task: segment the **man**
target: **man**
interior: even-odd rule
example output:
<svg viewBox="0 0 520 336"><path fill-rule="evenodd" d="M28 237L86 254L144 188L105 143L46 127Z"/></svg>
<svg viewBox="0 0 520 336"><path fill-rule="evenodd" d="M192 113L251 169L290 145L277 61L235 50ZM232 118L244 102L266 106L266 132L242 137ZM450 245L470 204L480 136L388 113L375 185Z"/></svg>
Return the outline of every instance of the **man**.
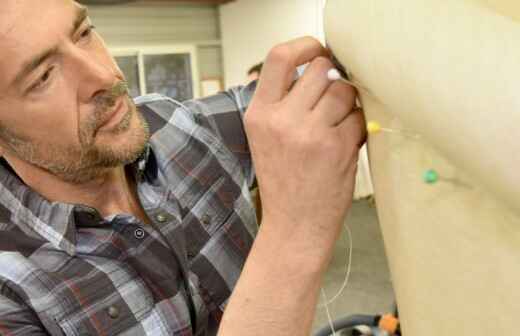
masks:
<svg viewBox="0 0 520 336"><path fill-rule="evenodd" d="M3 159L0 168L0 335L214 335L272 335L308 335L312 322L321 277L331 257L333 245L351 201L358 148L364 141L364 121L360 112L352 109L356 95L352 87L328 81L326 71L332 67L324 49L312 38L303 38L275 47L268 57L253 98L254 84L177 108L172 101L157 95L142 97L134 104L125 92L122 74L88 19L87 10L71 0L4 0L0 16L0 152ZM254 213L246 194L253 177L252 156L264 203L264 219L253 246L255 230ZM290 89L296 65L311 62L304 76Z"/></svg>

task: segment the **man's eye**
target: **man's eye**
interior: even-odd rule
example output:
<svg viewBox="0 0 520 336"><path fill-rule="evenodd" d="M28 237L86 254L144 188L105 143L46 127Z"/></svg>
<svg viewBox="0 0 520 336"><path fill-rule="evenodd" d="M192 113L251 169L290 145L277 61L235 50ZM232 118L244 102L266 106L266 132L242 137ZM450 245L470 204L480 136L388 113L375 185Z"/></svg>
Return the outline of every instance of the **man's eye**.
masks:
<svg viewBox="0 0 520 336"><path fill-rule="evenodd" d="M53 70L53 68L49 68L39 79L33 86L31 89L37 89L41 88L46 85L49 81Z"/></svg>
<svg viewBox="0 0 520 336"><path fill-rule="evenodd" d="M95 28L95 26L91 25L90 25L80 34L80 38L82 39L89 38L92 33L92 32Z"/></svg>

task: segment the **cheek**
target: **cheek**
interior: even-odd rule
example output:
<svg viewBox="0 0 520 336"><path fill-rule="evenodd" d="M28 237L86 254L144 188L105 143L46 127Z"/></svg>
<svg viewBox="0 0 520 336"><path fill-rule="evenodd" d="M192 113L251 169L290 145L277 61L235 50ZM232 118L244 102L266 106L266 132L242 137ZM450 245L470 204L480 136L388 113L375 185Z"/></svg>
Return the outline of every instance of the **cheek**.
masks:
<svg viewBox="0 0 520 336"><path fill-rule="evenodd" d="M61 95L46 99L37 103L27 103L20 115L24 116L17 121L17 125L23 127L23 132L27 134L32 140L51 145L69 144L78 143L78 121L79 115L77 102L70 93L62 93Z"/></svg>

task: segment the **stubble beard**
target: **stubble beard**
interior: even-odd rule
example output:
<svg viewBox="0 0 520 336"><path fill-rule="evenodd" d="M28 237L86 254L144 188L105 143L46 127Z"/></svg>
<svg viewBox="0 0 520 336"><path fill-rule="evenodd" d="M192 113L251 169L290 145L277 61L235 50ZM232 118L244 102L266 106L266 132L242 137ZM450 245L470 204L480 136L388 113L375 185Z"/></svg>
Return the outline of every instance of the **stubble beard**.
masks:
<svg viewBox="0 0 520 336"><path fill-rule="evenodd" d="M126 165L135 161L143 152L150 136L148 126L144 118L128 96L127 100L129 109L119 124L106 133L115 136L124 136L126 141L122 144L117 146L108 144L96 144L96 137L98 133L100 115L114 104L114 96L96 105L96 113L78 127L78 133L80 145L59 146L53 147L41 145L16 135L6 129L0 128L0 137L7 146L8 151L19 158L52 174L66 182L74 184L81 184L92 180L103 175L112 168ZM138 120L137 126L130 130L134 113Z"/></svg>

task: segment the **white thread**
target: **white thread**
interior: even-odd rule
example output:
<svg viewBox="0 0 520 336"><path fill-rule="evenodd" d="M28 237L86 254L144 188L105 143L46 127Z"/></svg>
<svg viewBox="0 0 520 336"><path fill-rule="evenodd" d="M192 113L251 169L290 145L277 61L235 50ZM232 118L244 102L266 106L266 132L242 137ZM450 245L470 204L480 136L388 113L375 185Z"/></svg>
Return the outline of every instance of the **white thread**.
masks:
<svg viewBox="0 0 520 336"><path fill-rule="evenodd" d="M329 325L332 332L332 336L336 336L332 318L330 312L329 307L326 305L325 304L326 313ZM322 296L325 301L327 301L327 298L324 289L322 288L321 290Z"/></svg>
<svg viewBox="0 0 520 336"><path fill-rule="evenodd" d="M382 126L381 131L391 133L398 133L408 137L416 139L420 139L421 137L421 135L413 132L412 131L397 129L385 128L383 127Z"/></svg>
<svg viewBox="0 0 520 336"><path fill-rule="evenodd" d="M348 248L348 260L346 266L346 271L344 281L341 287L338 291L333 297L330 301L326 301L322 304L317 307L322 308L324 307L327 308L327 306L331 304L338 299L338 298L343 292L347 286L350 277L352 261L352 252L353 248L352 235L351 231L348 225L345 224L345 227L348 238L349 245Z"/></svg>
<svg viewBox="0 0 520 336"><path fill-rule="evenodd" d="M333 336L336 335L331 314L330 315L329 305L333 303L342 294L346 287L348 283L350 276L352 260L352 251L353 247L351 230L347 224L345 224L346 233L348 237L349 246L348 247L348 253L345 276L344 282L339 290L333 297L330 301L328 299L325 292L323 287L321 288L321 292L324 302L317 308L325 308L326 313L329 325Z"/></svg>

